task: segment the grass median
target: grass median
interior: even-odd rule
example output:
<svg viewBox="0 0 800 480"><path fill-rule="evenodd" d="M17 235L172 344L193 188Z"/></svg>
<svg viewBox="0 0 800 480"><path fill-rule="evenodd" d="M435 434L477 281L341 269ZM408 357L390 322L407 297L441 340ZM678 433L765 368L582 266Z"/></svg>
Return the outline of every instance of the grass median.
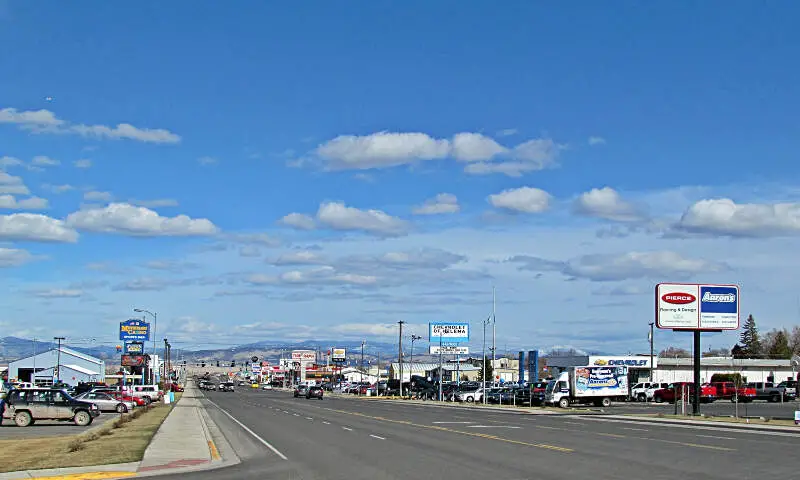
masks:
<svg viewBox="0 0 800 480"><path fill-rule="evenodd" d="M141 460L151 439L171 410L175 403L167 405L160 403L147 408L139 407L129 414L123 414L101 426L81 434L62 436L5 440L0 441L0 472L86 466L135 462ZM176 403L181 394L176 393L175 397Z"/></svg>

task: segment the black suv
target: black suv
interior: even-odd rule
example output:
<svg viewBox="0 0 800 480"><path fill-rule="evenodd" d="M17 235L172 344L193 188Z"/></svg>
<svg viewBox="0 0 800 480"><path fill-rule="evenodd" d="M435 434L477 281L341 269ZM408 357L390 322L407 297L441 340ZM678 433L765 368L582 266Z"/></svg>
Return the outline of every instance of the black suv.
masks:
<svg viewBox="0 0 800 480"><path fill-rule="evenodd" d="M307 391L305 395L305 399L317 398L321 400L323 399L324 389L320 386L310 386Z"/></svg>
<svg viewBox="0 0 800 480"><path fill-rule="evenodd" d="M94 418L100 415L100 411L97 405L88 402L77 400L72 397L63 390L44 388L35 388L31 389L15 390L10 391L5 400L5 407L1 418L13 420L17 426L24 427L34 424L36 420L48 420L71 421L80 426L86 426L91 424Z"/></svg>

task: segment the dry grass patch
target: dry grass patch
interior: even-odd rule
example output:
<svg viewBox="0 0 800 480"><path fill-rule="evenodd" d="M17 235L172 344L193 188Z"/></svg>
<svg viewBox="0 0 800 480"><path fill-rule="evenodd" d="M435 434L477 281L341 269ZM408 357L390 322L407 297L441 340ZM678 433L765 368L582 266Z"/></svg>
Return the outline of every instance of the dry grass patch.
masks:
<svg viewBox="0 0 800 480"><path fill-rule="evenodd" d="M14 471L124 463L140 461L151 439L171 410L173 405L155 404L149 408L139 407L129 414L125 414L89 432L77 435L7 440L0 441L0 472L10 472ZM176 401L181 395L176 393Z"/></svg>

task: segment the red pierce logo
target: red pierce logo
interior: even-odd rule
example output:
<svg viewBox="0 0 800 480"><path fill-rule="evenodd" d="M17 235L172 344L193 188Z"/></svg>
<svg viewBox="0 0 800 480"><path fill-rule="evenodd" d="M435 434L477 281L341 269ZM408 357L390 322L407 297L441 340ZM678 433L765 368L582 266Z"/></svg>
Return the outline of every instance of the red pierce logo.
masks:
<svg viewBox="0 0 800 480"><path fill-rule="evenodd" d="M665 294L661 297L663 301L672 304L677 304L679 305L693 303L698 299L694 295L687 293L669 293Z"/></svg>

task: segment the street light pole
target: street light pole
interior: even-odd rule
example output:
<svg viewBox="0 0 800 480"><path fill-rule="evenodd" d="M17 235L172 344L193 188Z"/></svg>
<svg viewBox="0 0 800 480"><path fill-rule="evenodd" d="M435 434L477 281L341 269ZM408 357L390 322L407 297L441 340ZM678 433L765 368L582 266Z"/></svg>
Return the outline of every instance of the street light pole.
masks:
<svg viewBox="0 0 800 480"><path fill-rule="evenodd" d="M416 335L412 334L411 337L411 342L410 363L410 372L409 370L410 376L413 376L413 370L414 366L413 362L414 342L423 338L423 337Z"/></svg>
<svg viewBox="0 0 800 480"><path fill-rule="evenodd" d="M486 404L486 399L485 390L487 373L487 369L486 360L487 360L486 353L486 328L491 320L491 316L483 321L483 349L482 354L483 358L482 385L482 392L483 390L482 399L483 403Z"/></svg>
<svg viewBox="0 0 800 480"><path fill-rule="evenodd" d="M54 340L56 340L58 344L57 349L57 367L56 365L55 375L57 383L60 383L60 368L61 346L61 342L66 339L64 338L66 337L54 337Z"/></svg>
<svg viewBox="0 0 800 480"><path fill-rule="evenodd" d="M653 377L654 367L653 369L654 355L654 322L649 322L650 329L649 333L650 353L650 366L649 377L650 383L654 381Z"/></svg>
<svg viewBox="0 0 800 480"><path fill-rule="evenodd" d="M492 358L491 365L494 371L495 364L496 344L496 301L495 288L493 285L492 290L492 349L491 347L492 354Z"/></svg>
<svg viewBox="0 0 800 480"><path fill-rule="evenodd" d="M398 321L399 327L399 338L398 349L399 371L399 389L400 397L404 396L403 395L403 359L402 346L403 324L406 322L402 321ZM413 349L413 342L412 347Z"/></svg>
<svg viewBox="0 0 800 480"><path fill-rule="evenodd" d="M361 342L361 355L360 376L360 383L358 391L360 396L361 388L363 385L364 362L364 349L366 342L366 340L365 340Z"/></svg>

